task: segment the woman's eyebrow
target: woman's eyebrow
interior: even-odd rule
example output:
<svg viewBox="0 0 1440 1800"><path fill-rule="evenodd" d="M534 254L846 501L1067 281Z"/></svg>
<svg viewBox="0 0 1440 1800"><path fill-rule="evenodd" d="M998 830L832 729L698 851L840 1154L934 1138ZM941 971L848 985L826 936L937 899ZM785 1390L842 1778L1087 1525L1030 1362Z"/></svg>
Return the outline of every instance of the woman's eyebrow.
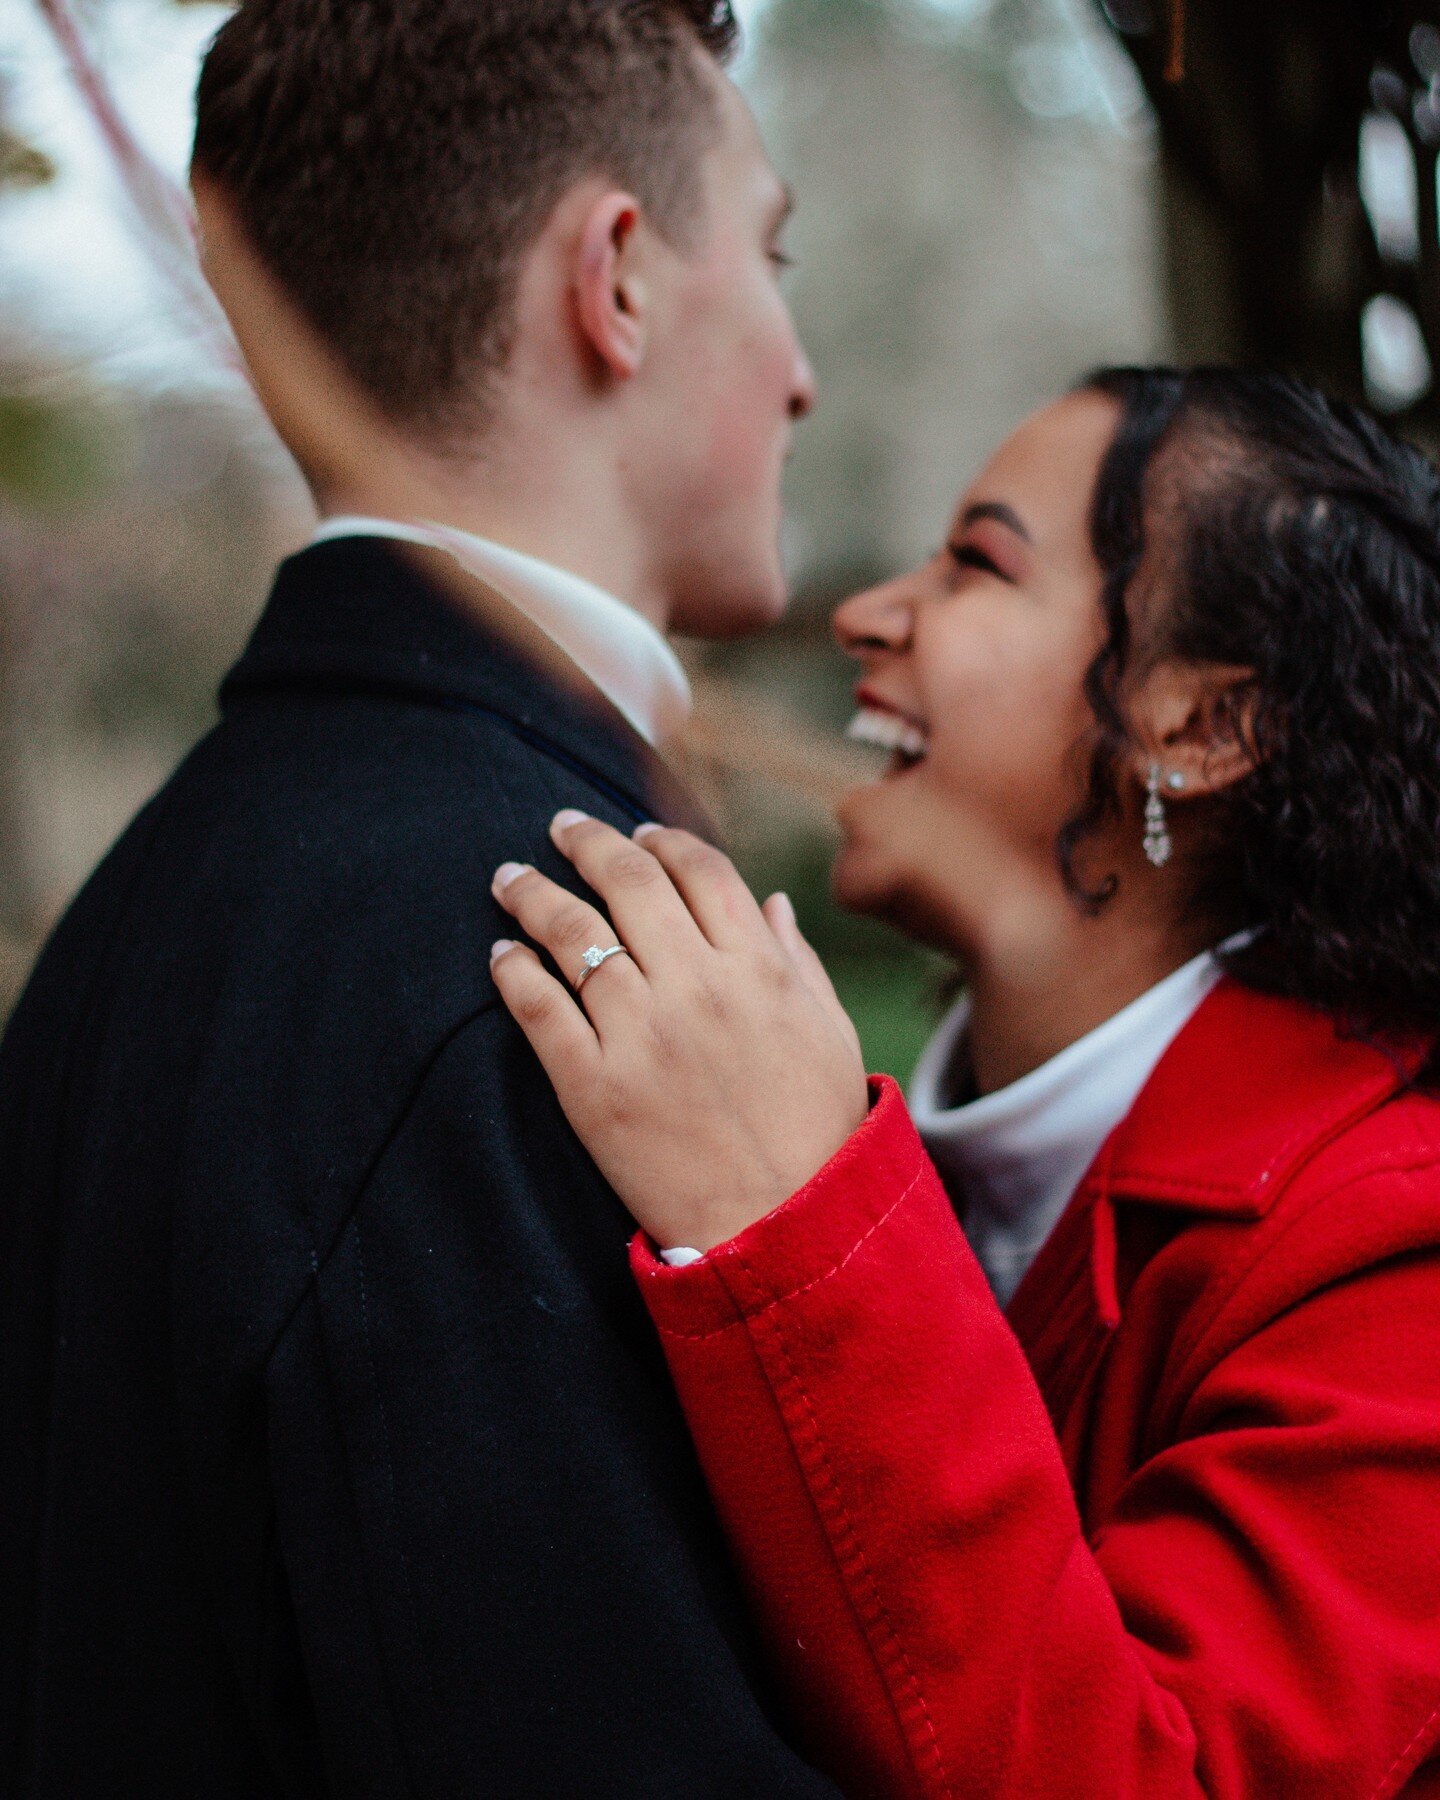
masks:
<svg viewBox="0 0 1440 1800"><path fill-rule="evenodd" d="M979 502L967 508L961 519L962 529L987 518L1005 526L1026 543L1032 542L1031 535L1016 511L1005 502Z"/></svg>

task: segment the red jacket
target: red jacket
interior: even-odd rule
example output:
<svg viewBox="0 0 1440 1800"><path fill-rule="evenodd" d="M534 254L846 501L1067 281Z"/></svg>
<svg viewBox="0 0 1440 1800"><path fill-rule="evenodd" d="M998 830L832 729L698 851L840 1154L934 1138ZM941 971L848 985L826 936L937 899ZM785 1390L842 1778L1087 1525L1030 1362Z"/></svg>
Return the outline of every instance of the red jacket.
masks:
<svg viewBox="0 0 1440 1800"><path fill-rule="evenodd" d="M1347 1800L1440 1794L1440 1104L1405 1087L1404 1058L1338 1037L1325 1017L1224 983L1189 1023L1095 1163L1005 1316L995 1304L892 1083L882 1082L870 1120L822 1173L785 1206L692 1268L667 1270L638 1242L633 1260L756 1610L813 1752L851 1797Z"/></svg>

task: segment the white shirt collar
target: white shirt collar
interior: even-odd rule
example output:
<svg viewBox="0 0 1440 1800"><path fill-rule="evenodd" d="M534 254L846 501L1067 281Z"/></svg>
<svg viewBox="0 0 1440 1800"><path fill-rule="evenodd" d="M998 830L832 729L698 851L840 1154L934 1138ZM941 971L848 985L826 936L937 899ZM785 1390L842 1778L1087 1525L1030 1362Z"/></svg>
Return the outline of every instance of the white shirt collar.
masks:
<svg viewBox="0 0 1440 1800"><path fill-rule="evenodd" d="M353 536L382 537L444 549L491 586L550 637L646 741L655 747L675 737L686 723L692 706L691 688L682 665L662 633L636 610L588 581L544 561L467 532L427 522L414 524L349 515L325 519L312 538L313 545Z"/></svg>
<svg viewBox="0 0 1440 1800"><path fill-rule="evenodd" d="M1106 1139L1132 1108L1163 1054L1222 977L1217 955L1208 952L1192 960L1047 1063L1007 1087L962 1106L945 1108L941 1100L968 1024L971 1003L965 998L950 1012L921 1057L909 1090L910 1108L922 1138L963 1218L966 1234L1002 1307L1007 1305Z"/></svg>

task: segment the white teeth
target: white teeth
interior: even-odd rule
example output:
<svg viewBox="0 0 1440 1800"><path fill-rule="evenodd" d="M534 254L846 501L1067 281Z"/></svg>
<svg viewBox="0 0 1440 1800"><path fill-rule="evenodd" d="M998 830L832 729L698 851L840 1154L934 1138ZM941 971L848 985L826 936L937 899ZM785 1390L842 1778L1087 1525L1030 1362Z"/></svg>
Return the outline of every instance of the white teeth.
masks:
<svg viewBox="0 0 1440 1800"><path fill-rule="evenodd" d="M872 744L884 749L901 752L908 757L921 758L926 754L928 743L925 733L918 727L895 714L868 707L860 710L848 726L846 736L853 741Z"/></svg>

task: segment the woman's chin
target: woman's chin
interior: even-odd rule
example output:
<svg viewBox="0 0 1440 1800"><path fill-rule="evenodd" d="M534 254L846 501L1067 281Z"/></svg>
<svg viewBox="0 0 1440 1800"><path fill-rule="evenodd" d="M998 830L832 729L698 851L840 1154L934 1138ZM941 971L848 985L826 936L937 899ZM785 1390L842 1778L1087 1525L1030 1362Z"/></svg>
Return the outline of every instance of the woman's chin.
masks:
<svg viewBox="0 0 1440 1800"><path fill-rule="evenodd" d="M956 921L964 914L956 895L937 885L935 869L917 866L914 858L893 853L872 839L847 831L831 869L831 897L846 912L878 920L915 942L950 957L964 956L966 940Z"/></svg>
<svg viewBox="0 0 1440 1800"><path fill-rule="evenodd" d="M906 776L889 774L854 787L841 797L835 813L842 840L832 868L831 891L837 905L856 913L890 920L920 871L914 867L916 830L913 795Z"/></svg>
<svg viewBox="0 0 1440 1800"><path fill-rule="evenodd" d="M831 894L836 904L846 911L865 916L887 918L898 893L897 872L886 867L886 859L872 847L846 835L831 868Z"/></svg>

